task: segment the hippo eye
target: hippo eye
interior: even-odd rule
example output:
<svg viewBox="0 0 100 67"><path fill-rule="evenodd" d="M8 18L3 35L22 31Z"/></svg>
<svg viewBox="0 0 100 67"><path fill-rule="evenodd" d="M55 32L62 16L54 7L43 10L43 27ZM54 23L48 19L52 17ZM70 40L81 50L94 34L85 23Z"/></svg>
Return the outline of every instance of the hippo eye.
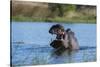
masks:
<svg viewBox="0 0 100 67"><path fill-rule="evenodd" d="M56 32L59 30L55 29L52 31Z"/></svg>

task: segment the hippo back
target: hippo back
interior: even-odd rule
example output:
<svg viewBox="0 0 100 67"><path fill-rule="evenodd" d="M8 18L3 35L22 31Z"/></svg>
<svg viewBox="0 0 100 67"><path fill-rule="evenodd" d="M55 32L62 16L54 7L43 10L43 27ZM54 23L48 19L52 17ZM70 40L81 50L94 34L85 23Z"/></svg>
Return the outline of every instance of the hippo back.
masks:
<svg viewBox="0 0 100 67"><path fill-rule="evenodd" d="M68 33L69 45L69 47L70 45L72 50L79 49L79 46L77 38L75 37L75 33L71 31L70 32L66 32Z"/></svg>

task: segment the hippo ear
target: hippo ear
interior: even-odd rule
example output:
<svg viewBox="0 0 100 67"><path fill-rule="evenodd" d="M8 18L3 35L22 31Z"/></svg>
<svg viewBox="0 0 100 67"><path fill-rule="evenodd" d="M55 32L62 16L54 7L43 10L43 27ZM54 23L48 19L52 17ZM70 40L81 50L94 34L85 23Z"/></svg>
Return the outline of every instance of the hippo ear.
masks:
<svg viewBox="0 0 100 67"><path fill-rule="evenodd" d="M65 31L68 32L72 30L69 28Z"/></svg>

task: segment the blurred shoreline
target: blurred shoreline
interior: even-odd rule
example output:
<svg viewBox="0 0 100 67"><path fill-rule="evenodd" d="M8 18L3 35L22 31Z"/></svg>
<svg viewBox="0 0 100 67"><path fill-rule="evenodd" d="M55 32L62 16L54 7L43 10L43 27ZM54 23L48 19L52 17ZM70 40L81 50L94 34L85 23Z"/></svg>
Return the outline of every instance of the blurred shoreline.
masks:
<svg viewBox="0 0 100 67"><path fill-rule="evenodd" d="M11 1L11 20L14 21L19 21L24 22L22 21L35 22L56 22L63 23L61 22L68 23L68 22L75 23L96 23L96 6L88 5L80 5L70 4L66 4L50 3L36 2L32 2L26 1L28 2L22 1Z"/></svg>

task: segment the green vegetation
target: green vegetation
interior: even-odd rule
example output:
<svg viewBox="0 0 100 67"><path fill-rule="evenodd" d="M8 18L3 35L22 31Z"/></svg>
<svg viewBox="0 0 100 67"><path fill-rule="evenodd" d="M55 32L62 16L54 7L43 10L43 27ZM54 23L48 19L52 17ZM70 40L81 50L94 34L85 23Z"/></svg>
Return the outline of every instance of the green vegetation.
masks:
<svg viewBox="0 0 100 67"><path fill-rule="evenodd" d="M24 2L13 1L11 7L12 5L12 13L11 20L16 21L22 21L37 22L58 22L62 23L60 22L69 23L96 23L96 8L95 6L83 5L66 4L48 3L43 3L27 2L22 3Z"/></svg>
<svg viewBox="0 0 100 67"><path fill-rule="evenodd" d="M68 19L58 17L54 18L43 19L41 18L35 18L37 19L26 17L21 17L13 16L12 19L12 21L16 21L27 22L52 22L65 23L96 23L96 21L97 20L93 19L88 20L90 19L86 20L81 20L82 18L81 16L79 21L79 18L76 17L71 19L70 18ZM84 18L84 17L83 16L83 18ZM87 18L86 17L86 19L87 19Z"/></svg>

